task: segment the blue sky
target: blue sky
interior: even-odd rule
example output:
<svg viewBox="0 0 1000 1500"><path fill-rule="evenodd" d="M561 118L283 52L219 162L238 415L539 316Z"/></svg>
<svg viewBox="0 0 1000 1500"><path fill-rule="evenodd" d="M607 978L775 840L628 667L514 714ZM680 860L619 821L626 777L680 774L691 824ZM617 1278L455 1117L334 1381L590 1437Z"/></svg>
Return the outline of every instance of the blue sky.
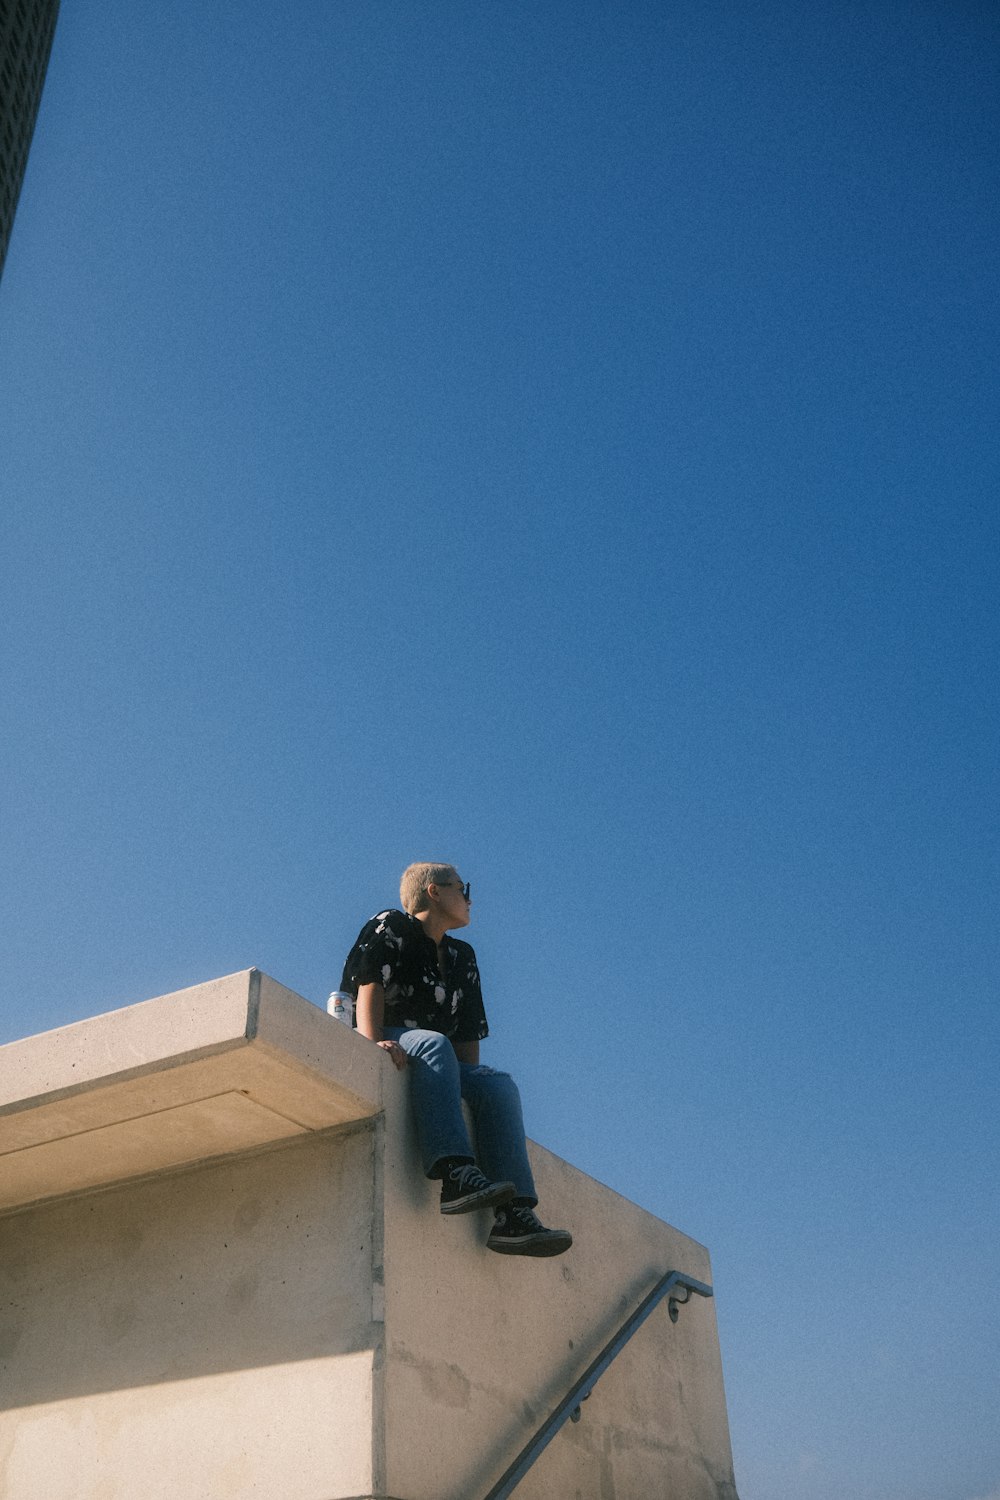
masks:
<svg viewBox="0 0 1000 1500"><path fill-rule="evenodd" d="M984 3L590 3L325 3L188 5L78 0L64 8L0 293L3 866L0 877L4 1041L254 964L321 1004L363 919L392 899L411 858L451 858L474 887L473 927L493 1033L485 1054L519 1076L532 1136L711 1247L740 1500L994 1500L1000 1495L997 924L997 11Z"/></svg>

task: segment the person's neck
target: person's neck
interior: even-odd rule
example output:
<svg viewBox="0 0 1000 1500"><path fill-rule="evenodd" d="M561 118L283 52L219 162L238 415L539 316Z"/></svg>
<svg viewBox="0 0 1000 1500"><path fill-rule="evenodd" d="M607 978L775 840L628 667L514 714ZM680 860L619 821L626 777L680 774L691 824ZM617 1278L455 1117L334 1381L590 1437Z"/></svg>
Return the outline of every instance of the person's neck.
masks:
<svg viewBox="0 0 1000 1500"><path fill-rule="evenodd" d="M411 914L415 919L420 922L426 934L439 946L442 942L448 929L439 915L428 910Z"/></svg>

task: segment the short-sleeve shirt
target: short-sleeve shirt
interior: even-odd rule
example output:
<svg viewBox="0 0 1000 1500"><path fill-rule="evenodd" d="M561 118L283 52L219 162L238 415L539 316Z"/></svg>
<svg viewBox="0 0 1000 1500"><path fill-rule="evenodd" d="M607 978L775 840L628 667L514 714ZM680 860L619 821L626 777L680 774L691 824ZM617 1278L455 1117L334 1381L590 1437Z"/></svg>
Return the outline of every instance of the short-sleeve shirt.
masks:
<svg viewBox="0 0 1000 1500"><path fill-rule="evenodd" d="M360 985L380 983L385 991L384 1025L439 1031L456 1043L486 1038L488 1031L475 952L469 944L447 934L443 942L444 975L439 971L437 946L417 919L397 909L383 910L365 924L346 960L340 988L356 996Z"/></svg>

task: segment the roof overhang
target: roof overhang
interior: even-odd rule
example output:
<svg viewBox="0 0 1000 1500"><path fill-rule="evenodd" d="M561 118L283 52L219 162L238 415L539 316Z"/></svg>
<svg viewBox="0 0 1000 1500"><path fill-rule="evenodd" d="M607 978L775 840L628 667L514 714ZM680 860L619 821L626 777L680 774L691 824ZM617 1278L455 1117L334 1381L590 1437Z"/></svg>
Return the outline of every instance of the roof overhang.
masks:
<svg viewBox="0 0 1000 1500"><path fill-rule="evenodd" d="M43 1200L265 1147L378 1114L382 1057L371 1045L324 1012L254 968L0 1047L0 1214Z"/></svg>

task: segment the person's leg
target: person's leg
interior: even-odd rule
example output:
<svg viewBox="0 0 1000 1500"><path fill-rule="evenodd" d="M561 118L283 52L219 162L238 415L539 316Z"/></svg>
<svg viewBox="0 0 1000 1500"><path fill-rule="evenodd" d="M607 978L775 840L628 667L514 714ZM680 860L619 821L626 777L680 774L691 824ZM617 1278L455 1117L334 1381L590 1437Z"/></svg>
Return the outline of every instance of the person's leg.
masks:
<svg viewBox="0 0 1000 1500"><path fill-rule="evenodd" d="M452 1044L443 1034L427 1030L386 1027L383 1034L386 1040L396 1040L407 1054L411 1099L424 1171L428 1178L442 1180L441 1213L462 1214L481 1207L493 1207L510 1201L516 1193L512 1181L489 1181L476 1165L461 1105L461 1084L459 1066Z"/></svg>
<svg viewBox="0 0 1000 1500"><path fill-rule="evenodd" d="M423 1168L428 1179L440 1177L442 1163L450 1158L470 1162L475 1160L462 1110L459 1066L452 1044L443 1034L428 1030L385 1027L383 1033L385 1040L395 1040L407 1052L412 1106L416 1122Z"/></svg>
<svg viewBox="0 0 1000 1500"><path fill-rule="evenodd" d="M510 1075L481 1065L460 1064L461 1096L469 1104L474 1120L479 1163L488 1177L514 1182L517 1200L532 1208L537 1204L537 1196L526 1148L520 1095L516 1084Z"/></svg>
<svg viewBox="0 0 1000 1500"><path fill-rule="evenodd" d="M496 1207L494 1223L487 1241L487 1248L502 1254L541 1257L560 1255L569 1249L573 1242L569 1230L546 1228L533 1212L538 1200L527 1154L519 1090L510 1075L482 1066L461 1065L462 1097L469 1103L474 1118L479 1159L487 1175L507 1178L515 1184L515 1196L511 1202Z"/></svg>

